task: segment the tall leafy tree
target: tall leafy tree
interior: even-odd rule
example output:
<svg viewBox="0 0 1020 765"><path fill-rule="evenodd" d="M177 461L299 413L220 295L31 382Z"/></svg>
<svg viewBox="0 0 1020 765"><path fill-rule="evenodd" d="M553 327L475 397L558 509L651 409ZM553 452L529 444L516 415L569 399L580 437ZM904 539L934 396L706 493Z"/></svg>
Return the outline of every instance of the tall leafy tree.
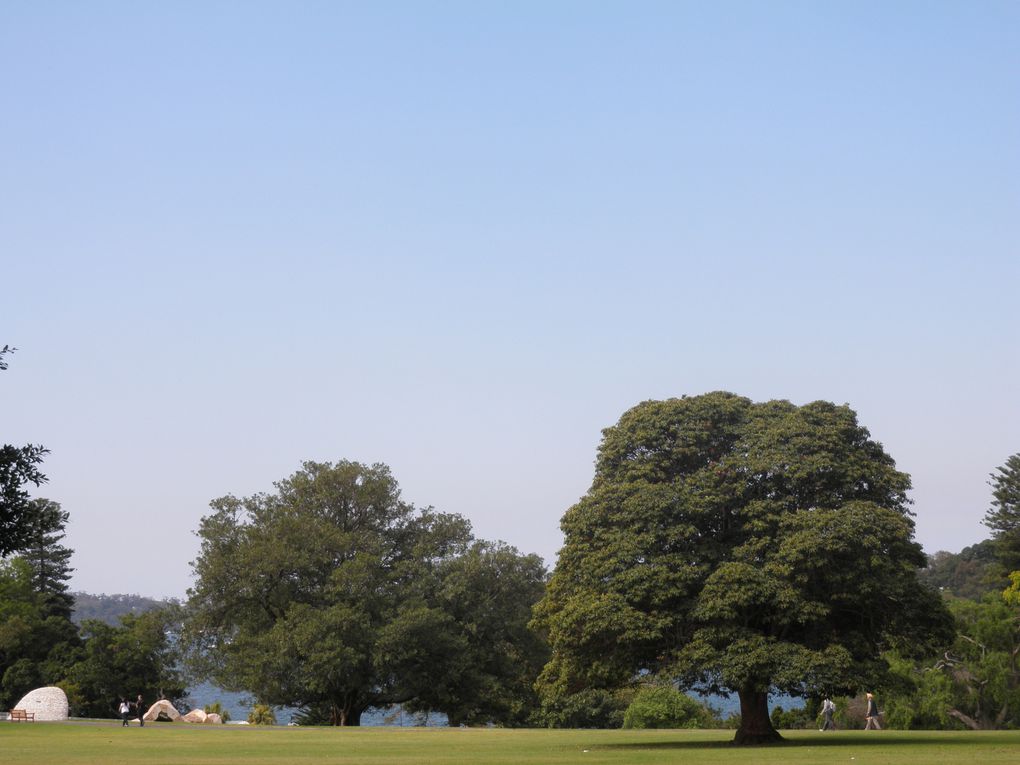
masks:
<svg viewBox="0 0 1020 765"><path fill-rule="evenodd" d="M80 658L80 642L77 628L65 617L45 612L42 600L34 588L32 566L23 558L15 557L8 560L0 560L0 708L8 708L27 692L42 685L61 684L70 666Z"/></svg>
<svg viewBox="0 0 1020 765"><path fill-rule="evenodd" d="M47 479L39 470L39 466L48 450L40 446L31 444L19 447L6 444L0 447L0 558L21 550L27 543L31 532L25 522L25 517L29 510L29 494L25 487L29 484L40 485Z"/></svg>
<svg viewBox="0 0 1020 765"><path fill-rule="evenodd" d="M77 629L70 619L74 599L67 593L66 582L70 574L69 561L72 551L60 544L68 516L57 503L41 499L26 502L25 512L18 524L21 554L0 564L0 657L0 707L14 703L27 691L38 686L62 682L70 666L78 659L81 645Z"/></svg>
<svg viewBox="0 0 1020 765"><path fill-rule="evenodd" d="M69 593L67 583L71 576L70 558L74 552L60 543L65 538L65 528L69 515L57 502L41 498L30 501L25 517L24 525L27 531L27 538L20 556L29 564L32 570L32 586L39 600L44 616L56 616L70 620L74 606L74 599Z"/></svg>
<svg viewBox="0 0 1020 765"><path fill-rule="evenodd" d="M992 490L992 503L984 518L984 522L992 531L995 542L997 558L1007 573L1013 571L1020 570L1020 452L1009 457L1003 465L990 475Z"/></svg>
<svg viewBox="0 0 1020 765"><path fill-rule="evenodd" d="M495 724L518 727L530 723L539 706L533 684L548 658L547 642L528 627L532 609L545 593L546 569L537 555L522 555L512 546L475 541L465 553L445 562L438 570L433 589L424 598L430 618L421 612L412 630L390 629L380 645L380 654L410 689L417 689L412 700L404 706L411 711L438 711L446 714L451 726ZM417 652L438 642L445 644L438 661L422 661ZM417 677L424 670L430 677Z"/></svg>
<svg viewBox="0 0 1020 765"><path fill-rule="evenodd" d="M742 719L735 741L754 744L779 738L768 716L767 695L773 688L793 695L848 694L877 681L883 672L882 649L952 641L952 621L936 593L918 583L917 570L926 565L908 508L909 481L848 408L821 401L799 407L785 401L756 403L728 392L642 403L625 413L616 426L604 430L591 489L563 518L564 543L546 595L536 611L536 625L548 630L553 654L539 681L547 707L568 706L573 695L607 694L648 674L674 679L695 690L739 694Z"/></svg>
<svg viewBox="0 0 1020 765"><path fill-rule="evenodd" d="M421 700L473 721L479 700L467 697L472 686L487 691L486 672L491 665L471 668L465 658L482 653L481 643L445 600L447 588L477 586L495 599L495 589L467 573L457 574L457 562L473 542L468 522L460 516L416 509L401 499L398 485L386 466L343 461L336 464L308 462L295 475L277 483L275 492L239 499L230 495L214 501L200 528L201 552L194 564L196 583L190 594L187 632L193 670L232 690L247 691L266 703L304 708L307 720L326 720L335 725L358 725L364 709ZM465 597L463 615L488 629L488 651L497 651L507 641L480 613L487 604L497 613L500 607L478 595L472 607ZM527 594L535 596L534 582L528 582Z"/></svg>

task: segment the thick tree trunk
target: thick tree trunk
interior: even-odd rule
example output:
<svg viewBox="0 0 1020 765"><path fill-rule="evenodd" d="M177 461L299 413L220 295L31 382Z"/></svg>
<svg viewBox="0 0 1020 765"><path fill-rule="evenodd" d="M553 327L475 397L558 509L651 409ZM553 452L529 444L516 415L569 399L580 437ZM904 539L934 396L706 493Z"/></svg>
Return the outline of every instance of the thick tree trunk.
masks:
<svg viewBox="0 0 1020 765"><path fill-rule="evenodd" d="M361 717L364 710L349 704L339 705L332 703L330 711L330 721L331 725L345 727L360 726Z"/></svg>
<svg viewBox="0 0 1020 765"><path fill-rule="evenodd" d="M341 726L350 726L355 727L360 726L360 723L363 710L362 709L352 708L343 711Z"/></svg>
<svg viewBox="0 0 1020 765"><path fill-rule="evenodd" d="M734 743L740 745L757 745L777 742L783 740L772 724L768 712L768 693L745 689L739 692L739 696L741 708L741 724L734 738Z"/></svg>

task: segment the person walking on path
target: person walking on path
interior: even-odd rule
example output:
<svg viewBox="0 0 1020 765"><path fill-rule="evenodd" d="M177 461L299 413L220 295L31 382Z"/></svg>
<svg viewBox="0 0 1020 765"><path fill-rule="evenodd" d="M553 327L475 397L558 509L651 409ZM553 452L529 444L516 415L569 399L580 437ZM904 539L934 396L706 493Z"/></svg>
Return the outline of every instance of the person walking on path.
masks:
<svg viewBox="0 0 1020 765"><path fill-rule="evenodd" d="M874 700L873 693L866 693L867 701L866 723L865 730L882 730L878 719L879 715L876 702Z"/></svg>
<svg viewBox="0 0 1020 765"><path fill-rule="evenodd" d="M130 707L126 699L122 698L121 702L118 709L122 719L122 727L129 726L129 721Z"/></svg>
<svg viewBox="0 0 1020 765"><path fill-rule="evenodd" d="M821 731L830 730L836 730L833 720L833 716L836 708L834 702L828 697L823 700L822 707L823 719L824 717L823 725L820 729Z"/></svg>
<svg viewBox="0 0 1020 765"><path fill-rule="evenodd" d="M137 715L140 725L140 727L144 727L144 717L145 711L143 698L142 694L138 694L136 702L136 711Z"/></svg>

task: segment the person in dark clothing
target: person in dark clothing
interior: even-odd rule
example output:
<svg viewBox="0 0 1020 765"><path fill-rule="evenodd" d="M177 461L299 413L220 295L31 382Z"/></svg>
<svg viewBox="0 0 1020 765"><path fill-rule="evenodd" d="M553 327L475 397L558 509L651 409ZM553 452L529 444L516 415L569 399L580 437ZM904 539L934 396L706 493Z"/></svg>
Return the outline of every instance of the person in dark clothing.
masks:
<svg viewBox="0 0 1020 765"><path fill-rule="evenodd" d="M145 710L143 698L142 694L138 694L136 702L136 712L140 725L140 727L144 727L144 718Z"/></svg>

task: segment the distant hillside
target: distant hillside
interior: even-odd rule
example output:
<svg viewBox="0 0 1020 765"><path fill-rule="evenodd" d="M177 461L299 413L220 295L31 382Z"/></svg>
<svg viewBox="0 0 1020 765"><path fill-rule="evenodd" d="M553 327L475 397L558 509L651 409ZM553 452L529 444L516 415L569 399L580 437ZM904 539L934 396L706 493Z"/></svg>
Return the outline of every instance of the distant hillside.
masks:
<svg viewBox="0 0 1020 765"><path fill-rule="evenodd" d="M985 594L991 592L1000 593L1008 584L995 562L995 549L993 540L987 540L965 548L959 554L940 551L928 556L928 567L920 571L920 579L940 591L957 597L980 601Z"/></svg>
<svg viewBox="0 0 1020 765"><path fill-rule="evenodd" d="M157 600L137 595L128 594L96 595L80 592L71 593L75 601L72 619L77 625L87 619L97 619L114 626L118 625L120 616L130 613L138 614L150 610L162 607L171 602L167 600Z"/></svg>

